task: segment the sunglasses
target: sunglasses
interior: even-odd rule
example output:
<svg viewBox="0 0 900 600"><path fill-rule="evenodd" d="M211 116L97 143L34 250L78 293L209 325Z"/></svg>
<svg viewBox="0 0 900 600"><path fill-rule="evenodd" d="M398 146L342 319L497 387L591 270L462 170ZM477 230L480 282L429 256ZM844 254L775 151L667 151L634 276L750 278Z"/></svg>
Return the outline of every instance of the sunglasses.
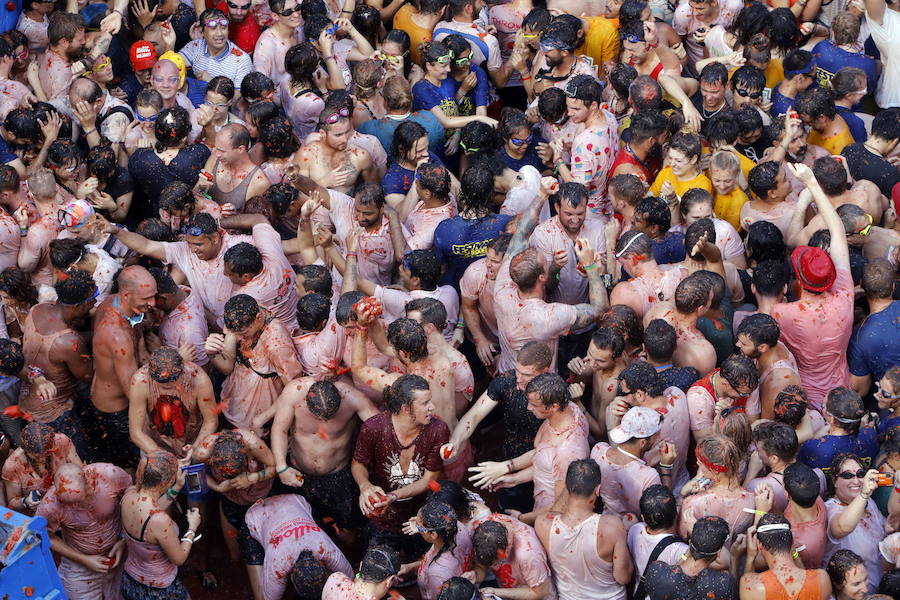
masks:
<svg viewBox="0 0 900 600"><path fill-rule="evenodd" d="M432 62L436 62L440 64L447 64L452 60L453 56L452 54L445 54L447 55L440 56L435 58Z"/></svg>
<svg viewBox="0 0 900 600"><path fill-rule="evenodd" d="M474 147L469 147L464 143L461 140L458 145L465 151L463 152L472 153L476 152L480 150L480 148Z"/></svg>
<svg viewBox="0 0 900 600"><path fill-rule="evenodd" d="M345 107L341 109L337 112L329 115L325 118L324 122L330 125L336 123L343 118L349 117L350 113L349 109Z"/></svg>
<svg viewBox="0 0 900 600"><path fill-rule="evenodd" d="M96 63L91 70L94 73L98 73L102 71L111 65L111 59L107 56L103 61Z"/></svg>
<svg viewBox="0 0 900 600"><path fill-rule="evenodd" d="M248 10L251 6L251 4L242 5L238 5L229 1L228 0L227 5L230 9L237 10Z"/></svg>
<svg viewBox="0 0 900 600"><path fill-rule="evenodd" d="M183 230L185 234L192 237L196 237L200 236L205 235L202 229L198 226L194 226L190 227L184 227Z"/></svg>
<svg viewBox="0 0 900 600"><path fill-rule="evenodd" d="M735 93L742 97L748 97L752 99L759 99L762 95L762 91L756 92L751 92L742 88L735 88Z"/></svg>
<svg viewBox="0 0 900 600"><path fill-rule="evenodd" d="M858 479L863 479L866 474L866 469L860 469L855 472L849 471L845 471L838 474L837 476L842 479L847 480L853 479L854 477Z"/></svg>
<svg viewBox="0 0 900 600"><path fill-rule="evenodd" d="M846 235L848 237L855 235L868 236L870 232L873 225L873 218L869 213L867 216L869 221L867 226L860 230L856 232L847 232Z"/></svg>
<svg viewBox="0 0 900 600"><path fill-rule="evenodd" d="M523 33L522 36L525 39L533 39L537 38L542 34L539 32L537 33Z"/></svg>
<svg viewBox="0 0 900 600"><path fill-rule="evenodd" d="M215 109L218 109L223 110L227 108L231 105L232 101L226 101L228 102L220 103L208 103L208 105Z"/></svg>
<svg viewBox="0 0 900 600"><path fill-rule="evenodd" d="M404 59L408 51L398 55L392 55L386 54L382 51L379 55L380 60L390 62L394 64L400 64Z"/></svg>
<svg viewBox="0 0 900 600"><path fill-rule="evenodd" d="M883 389L880 382L876 382L877 394L881 395L884 399L889 400L896 400L900 399L900 394L887 394Z"/></svg>
<svg viewBox="0 0 900 600"><path fill-rule="evenodd" d="M213 19L206 22L203 26L207 28L224 27L228 27L230 22L226 19L219 19Z"/></svg>
<svg viewBox="0 0 900 600"><path fill-rule="evenodd" d="M282 12L277 14L281 15L279 16L287 17L292 15L300 11L300 9L299 5L291 9L286 9Z"/></svg>
<svg viewBox="0 0 900 600"><path fill-rule="evenodd" d="M139 122L156 122L158 118L159 114L159 113L153 115L149 117L144 117L138 113L137 112L136 117Z"/></svg>
<svg viewBox="0 0 900 600"><path fill-rule="evenodd" d="M339 26L337 24L333 24L325 30L328 35L333 35L339 30Z"/></svg>
<svg viewBox="0 0 900 600"><path fill-rule="evenodd" d="M457 65L463 65L468 64L471 60L471 55L467 56L458 58L453 61Z"/></svg>
<svg viewBox="0 0 900 600"><path fill-rule="evenodd" d="M530 144L533 139L533 135L529 135L529 136L523 139L517 138L511 138L510 141L515 145L520 146Z"/></svg>

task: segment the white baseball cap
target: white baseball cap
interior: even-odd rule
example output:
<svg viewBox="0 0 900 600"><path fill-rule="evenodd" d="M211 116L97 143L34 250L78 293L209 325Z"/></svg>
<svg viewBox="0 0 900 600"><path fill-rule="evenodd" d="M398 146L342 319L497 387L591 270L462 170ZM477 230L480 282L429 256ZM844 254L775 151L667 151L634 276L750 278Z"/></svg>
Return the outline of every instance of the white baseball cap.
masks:
<svg viewBox="0 0 900 600"><path fill-rule="evenodd" d="M622 444L633 438L648 438L660 431L662 417L656 410L646 407L638 406L630 408L623 417L619 426L612 429L608 432L608 436L611 441L616 444Z"/></svg>

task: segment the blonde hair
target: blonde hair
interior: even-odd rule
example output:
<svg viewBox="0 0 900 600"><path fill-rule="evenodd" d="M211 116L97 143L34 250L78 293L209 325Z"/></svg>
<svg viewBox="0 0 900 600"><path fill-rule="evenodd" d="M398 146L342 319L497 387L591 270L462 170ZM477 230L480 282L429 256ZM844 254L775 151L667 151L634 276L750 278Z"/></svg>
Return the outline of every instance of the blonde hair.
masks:
<svg viewBox="0 0 900 600"><path fill-rule="evenodd" d="M724 170L735 173L740 171L740 161L732 152L723 150L715 153L712 157L710 163L710 168Z"/></svg>

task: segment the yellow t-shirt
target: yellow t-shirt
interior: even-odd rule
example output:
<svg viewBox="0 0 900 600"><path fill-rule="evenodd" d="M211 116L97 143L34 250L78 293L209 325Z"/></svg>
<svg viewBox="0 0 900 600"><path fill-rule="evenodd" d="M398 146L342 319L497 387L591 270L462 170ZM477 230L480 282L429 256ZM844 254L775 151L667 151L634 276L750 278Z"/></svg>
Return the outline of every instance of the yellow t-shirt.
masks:
<svg viewBox="0 0 900 600"><path fill-rule="evenodd" d="M736 230L740 231L741 227L740 218L741 208L749 199L744 191L737 187L733 191L728 194L724 195L716 193L714 197L714 212L717 217L730 223Z"/></svg>
<svg viewBox="0 0 900 600"><path fill-rule="evenodd" d="M421 27L413 22L412 17L416 10L411 4L404 4L395 14L393 21L393 27L404 31L410 36L411 44L411 49L410 49L412 61L416 64L420 64L420 59L419 46L432 40L432 31Z"/></svg>
<svg viewBox="0 0 900 600"><path fill-rule="evenodd" d="M815 130L811 130L808 136L808 143L823 148L833 155L840 155L845 146L853 144L854 140L848 126L842 117L835 115L835 119L839 121L842 127L837 133L829 137L823 137L820 133Z"/></svg>
<svg viewBox="0 0 900 600"><path fill-rule="evenodd" d="M593 59L598 71L602 69L603 63L609 60L615 60L618 56L620 49L620 40L617 27L612 21L601 16L582 17L588 24L584 43L576 50L576 54L583 54Z"/></svg>
<svg viewBox="0 0 900 600"><path fill-rule="evenodd" d="M660 171L650 189L654 195L659 196L664 182L670 181L678 197L681 198L689 189L698 188L707 190L711 195L713 192L713 187L711 182L708 177L701 173L688 180L682 180L675 176L670 166L665 168Z"/></svg>

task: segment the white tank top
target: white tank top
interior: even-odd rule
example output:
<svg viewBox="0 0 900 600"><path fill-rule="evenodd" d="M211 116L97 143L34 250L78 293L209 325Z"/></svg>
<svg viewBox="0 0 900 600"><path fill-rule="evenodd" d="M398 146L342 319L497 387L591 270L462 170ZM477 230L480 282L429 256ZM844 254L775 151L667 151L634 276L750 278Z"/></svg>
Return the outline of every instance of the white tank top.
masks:
<svg viewBox="0 0 900 600"><path fill-rule="evenodd" d="M616 582L613 576L613 564L601 558L597 552L597 532L601 515L594 514L573 528L566 525L560 516L555 517L550 529L548 557L560 600L626 600L626 587Z"/></svg>

